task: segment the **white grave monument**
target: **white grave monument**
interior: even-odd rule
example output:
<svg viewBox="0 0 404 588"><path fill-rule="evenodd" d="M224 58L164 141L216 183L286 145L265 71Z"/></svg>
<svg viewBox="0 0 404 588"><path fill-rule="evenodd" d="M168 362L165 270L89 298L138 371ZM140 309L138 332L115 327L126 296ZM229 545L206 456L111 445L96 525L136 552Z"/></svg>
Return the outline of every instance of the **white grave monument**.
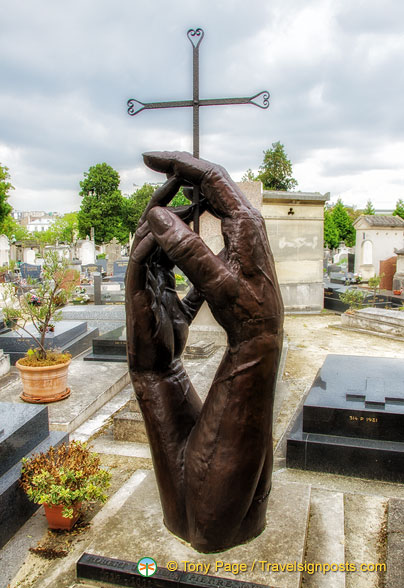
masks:
<svg viewBox="0 0 404 588"><path fill-rule="evenodd" d="M82 265L93 264L95 263L95 243L89 239L87 235L86 241L82 241L79 252L79 257Z"/></svg>
<svg viewBox="0 0 404 588"><path fill-rule="evenodd" d="M6 235L0 235L0 266L8 265L9 264L10 256L10 244L8 239Z"/></svg>
<svg viewBox="0 0 404 588"><path fill-rule="evenodd" d="M33 249L24 249L24 262L32 265L36 265L36 261L35 252Z"/></svg>

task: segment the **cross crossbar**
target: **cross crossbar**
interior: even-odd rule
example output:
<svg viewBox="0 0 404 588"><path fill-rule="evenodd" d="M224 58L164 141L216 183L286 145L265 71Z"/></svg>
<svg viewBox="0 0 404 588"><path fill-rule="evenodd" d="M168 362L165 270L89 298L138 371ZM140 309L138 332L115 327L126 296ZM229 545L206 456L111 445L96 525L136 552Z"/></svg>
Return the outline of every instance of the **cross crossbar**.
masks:
<svg viewBox="0 0 404 588"><path fill-rule="evenodd" d="M188 30L187 36L191 43L193 48L193 100L187 100L144 103L134 98L129 99L127 103L128 108L127 111L130 116L134 116L145 110L154 109L193 107L193 156L199 158L199 107L204 106L216 106L236 104L250 104L266 110L269 106L269 91L263 91L249 97L226 98L206 99L199 100L199 47L204 36L204 31L200 28ZM199 188L194 186L193 193L193 203L195 208L194 217L194 231L199 233Z"/></svg>

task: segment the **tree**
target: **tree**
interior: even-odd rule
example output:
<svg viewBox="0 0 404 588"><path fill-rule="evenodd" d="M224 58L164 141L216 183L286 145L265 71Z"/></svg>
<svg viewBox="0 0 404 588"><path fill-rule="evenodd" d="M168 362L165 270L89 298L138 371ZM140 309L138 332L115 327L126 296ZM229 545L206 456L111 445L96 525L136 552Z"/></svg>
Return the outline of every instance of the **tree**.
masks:
<svg viewBox="0 0 404 588"><path fill-rule="evenodd" d="M399 199L396 203L396 207L393 213L394 216L398 216L404 219L404 201L401 199Z"/></svg>
<svg viewBox="0 0 404 588"><path fill-rule="evenodd" d="M241 182L247 182L254 181L257 179L251 168L248 168L242 177L241 180Z"/></svg>
<svg viewBox="0 0 404 588"><path fill-rule="evenodd" d="M10 214L12 210L11 205L7 201L9 196L9 192L15 188L8 180L10 179L9 171L7 167L0 164L0 222L1 232L3 232L3 225L5 220Z"/></svg>
<svg viewBox="0 0 404 588"><path fill-rule="evenodd" d="M284 146L279 142L272 143L272 148L264 151L264 159L262 164L259 169L257 179L261 180L265 189L270 190L290 190L297 186L297 182L292 176L292 165L284 150Z"/></svg>
<svg viewBox="0 0 404 588"><path fill-rule="evenodd" d="M146 183L128 198L124 199L124 212L125 224L128 230L133 234L136 232L139 220L151 198L156 188L150 184ZM190 200L184 195L183 188L181 187L168 206L178 207L176 206L185 206L190 204Z"/></svg>
<svg viewBox="0 0 404 588"><path fill-rule="evenodd" d="M337 202L333 208L331 214L334 223L337 228L339 235L340 240L345 242L345 243L349 248L355 244L356 234L352 221L350 217L340 198Z"/></svg>
<svg viewBox="0 0 404 588"><path fill-rule="evenodd" d="M4 234L8 237L10 241L24 241L30 239L30 234L26 228L21 225L10 215L5 217L1 231Z"/></svg>
<svg viewBox="0 0 404 588"><path fill-rule="evenodd" d="M185 195L183 191L183 187L180 187L179 191L178 192L174 197L170 203L169 206L175 207L180 206L186 206L191 204L190 200Z"/></svg>
<svg viewBox="0 0 404 588"><path fill-rule="evenodd" d="M127 230L134 234L137 228L139 220L152 196L155 190L155 189L150 183L145 183L142 187L135 191L129 198L125 198L123 207L124 213L125 223Z"/></svg>
<svg viewBox="0 0 404 588"><path fill-rule="evenodd" d="M363 210L363 214L366 215L374 215L375 213L375 209L370 199L367 202L365 209Z"/></svg>
<svg viewBox="0 0 404 588"><path fill-rule="evenodd" d="M55 241L67 243L73 243L76 234L78 230L78 212L70 212L72 213L67 213L62 217L57 219L50 228L54 232L55 236Z"/></svg>
<svg viewBox="0 0 404 588"><path fill-rule="evenodd" d="M331 212L325 208L324 213L324 245L331 249L335 249L339 246L340 240L338 230L334 222Z"/></svg>
<svg viewBox="0 0 404 588"><path fill-rule="evenodd" d="M95 239L96 243L109 242L115 237L121 242L127 242L128 232L124 218L124 199L119 189L120 178L118 172L106 163L101 163L89 168L88 172L84 173L84 180L80 182L81 189L80 194L83 199L77 217L79 234L82 239L90 233L92 227L94 227Z"/></svg>

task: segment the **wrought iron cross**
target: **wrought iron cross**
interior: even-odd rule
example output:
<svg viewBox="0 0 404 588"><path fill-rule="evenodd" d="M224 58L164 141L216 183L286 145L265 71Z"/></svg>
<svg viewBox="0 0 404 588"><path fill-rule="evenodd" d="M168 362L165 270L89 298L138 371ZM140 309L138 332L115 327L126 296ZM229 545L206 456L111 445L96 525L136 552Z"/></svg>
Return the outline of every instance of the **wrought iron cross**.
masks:
<svg viewBox="0 0 404 588"><path fill-rule="evenodd" d="M204 36L204 31L200 28L188 30L187 36L192 45L193 51L193 99L189 100L147 103L143 103L136 99L129 99L127 103L129 116L134 116L145 110L152 109L188 107L193 107L193 156L199 158L199 106L211 106L235 104L252 104L266 110L269 106L269 91L264 91L260 92L251 97L207 99L199 99L199 47ZM194 188L193 193L193 203L195 207L194 219L193 223L195 232L199 233L199 188Z"/></svg>

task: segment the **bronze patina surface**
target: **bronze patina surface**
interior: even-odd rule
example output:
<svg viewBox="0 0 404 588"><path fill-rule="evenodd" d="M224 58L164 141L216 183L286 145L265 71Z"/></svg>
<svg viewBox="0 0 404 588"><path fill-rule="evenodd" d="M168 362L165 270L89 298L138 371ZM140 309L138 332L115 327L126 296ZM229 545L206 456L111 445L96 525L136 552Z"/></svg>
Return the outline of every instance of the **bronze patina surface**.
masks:
<svg viewBox="0 0 404 588"><path fill-rule="evenodd" d="M272 460L272 415L275 386L283 335L283 305L263 218L251 205L222 167L182 152L155 152L144 154L144 161L151 169L168 174L168 181L155 192L140 222L132 248L126 278L126 309L129 370L146 426L166 525L174 534L190 542L193 547L202 552L221 551L249 540L261 533L265 526L267 500L271 486ZM201 403L182 364L181 357L187 338L188 328L204 300L208 303L214 317L227 333L228 345L205 402ZM186 224L192 220L192 206L176 210L166 207L181 185L198 187L201 197L201 212L207 210L220 219L225 248L215 256L199 236ZM194 286L181 301L175 291L174 264L181 268Z"/></svg>

